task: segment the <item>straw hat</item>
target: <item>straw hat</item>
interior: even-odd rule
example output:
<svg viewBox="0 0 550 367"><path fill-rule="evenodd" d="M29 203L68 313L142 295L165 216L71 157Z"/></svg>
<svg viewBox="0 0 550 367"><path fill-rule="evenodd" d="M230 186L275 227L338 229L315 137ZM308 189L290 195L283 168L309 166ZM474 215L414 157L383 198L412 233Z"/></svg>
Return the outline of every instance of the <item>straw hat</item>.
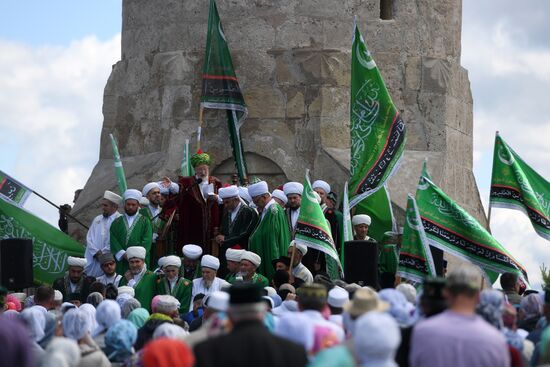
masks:
<svg viewBox="0 0 550 367"><path fill-rule="evenodd" d="M356 317L368 312L373 311L385 311L389 308L389 304L379 299L379 298L376 292L370 289L366 288L362 288L355 291L354 295L352 300L346 303L343 307L344 311L348 312L351 316Z"/></svg>

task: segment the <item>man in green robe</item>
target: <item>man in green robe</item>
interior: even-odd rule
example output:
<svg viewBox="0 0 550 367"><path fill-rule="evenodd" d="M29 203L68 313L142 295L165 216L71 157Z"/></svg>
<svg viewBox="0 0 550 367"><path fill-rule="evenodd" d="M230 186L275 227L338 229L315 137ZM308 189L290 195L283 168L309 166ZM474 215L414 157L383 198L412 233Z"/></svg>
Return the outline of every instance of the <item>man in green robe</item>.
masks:
<svg viewBox="0 0 550 367"><path fill-rule="evenodd" d="M157 294L164 295L170 295L176 298L180 302L179 313L180 315L188 312L190 308L192 291L192 281L179 276L179 271L181 267L181 260L178 256L170 255L163 258L159 261L163 271L162 275L158 276L157 283Z"/></svg>
<svg viewBox="0 0 550 367"><path fill-rule="evenodd" d="M262 260L262 262L256 271L270 279L274 276L274 270L270 263L282 255L286 255L290 240L290 233L284 210L281 206L275 203L269 192L267 183L263 181L248 186L248 191L260 214L259 224L249 239L249 250L259 255Z"/></svg>
<svg viewBox="0 0 550 367"><path fill-rule="evenodd" d="M151 312L151 303L152 299L157 293L157 277L155 273L147 270L145 265L146 251L145 247L135 246L131 246L126 249L126 255L128 259L129 269L125 272L124 277L120 282L120 286L129 286L135 289L135 297L140 303L142 308L144 308Z"/></svg>
<svg viewBox="0 0 550 367"><path fill-rule="evenodd" d="M163 249L158 249L156 245L157 243L157 239L165 226L165 222L161 218L160 214L162 209L160 205L161 197L160 185L156 182L150 182L144 186L142 193L144 197L148 200L149 204L142 207L139 211L139 213L151 221L152 229L152 233L151 260L153 264L156 264L159 258L166 255L166 251Z"/></svg>
<svg viewBox="0 0 550 367"><path fill-rule="evenodd" d="M261 265L261 258L256 253L249 251L245 251L241 254L240 269L240 274L242 277L242 281L247 282L254 283L259 285L265 287L269 286L269 280L264 276L256 272L257 268ZM238 281L235 277L229 281L232 284Z"/></svg>
<svg viewBox="0 0 550 367"><path fill-rule="evenodd" d="M240 273L240 267L241 255L247 250L230 248L225 251L227 274L224 279L231 284L237 280L239 280L243 277Z"/></svg>
<svg viewBox="0 0 550 367"><path fill-rule="evenodd" d="M116 270L118 274L125 274L128 269L128 258L125 252L129 246L140 246L146 249L146 256L145 258L146 266L155 266L150 263L150 257L152 237L152 228L150 220L138 212L139 206L139 201L142 196L140 190L128 189L124 194L124 214L113 221L110 228L110 250L117 260L117 265Z"/></svg>
<svg viewBox="0 0 550 367"><path fill-rule="evenodd" d="M378 263L379 267L379 274L387 272L394 274L398 271L397 270L399 260L398 249L398 245L400 241L399 234L391 231L385 233L379 251L379 259Z"/></svg>

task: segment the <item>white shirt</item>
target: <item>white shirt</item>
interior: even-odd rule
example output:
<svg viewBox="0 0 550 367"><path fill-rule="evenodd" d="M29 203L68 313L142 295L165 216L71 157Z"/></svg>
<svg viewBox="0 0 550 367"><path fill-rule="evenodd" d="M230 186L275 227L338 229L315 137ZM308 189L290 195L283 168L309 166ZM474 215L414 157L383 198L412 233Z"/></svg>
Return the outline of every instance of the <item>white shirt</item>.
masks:
<svg viewBox="0 0 550 367"><path fill-rule="evenodd" d="M147 269L145 263L144 266L140 273L133 276L133 278L128 281L128 286L135 288L139 282L146 271Z"/></svg>
<svg viewBox="0 0 550 367"><path fill-rule="evenodd" d="M94 256L99 250L103 253L110 252L110 227L113 221L121 215L120 213L116 212L106 218L102 214L95 217L88 231L86 238L86 244L85 257L87 261L87 264L85 268L85 273L88 275L96 278L103 275L99 261Z"/></svg>
<svg viewBox="0 0 550 367"><path fill-rule="evenodd" d="M115 273L112 277L107 277L107 275L103 274L103 275L96 278L96 282L97 281L105 285L112 284L118 287L121 279L122 279L122 276Z"/></svg>
<svg viewBox="0 0 550 367"><path fill-rule="evenodd" d="M129 228L133 226L132 225L137 216L136 214L137 214L137 213L133 215L131 216L125 213L124 215L125 215L128 225Z"/></svg>
<svg viewBox="0 0 550 367"><path fill-rule="evenodd" d="M155 208L155 207L150 204L149 203L148 207L151 213L153 218L157 216L161 211L161 207L159 206ZM158 219L158 217L154 219Z"/></svg>
<svg viewBox="0 0 550 367"><path fill-rule="evenodd" d="M297 264L294 268L293 266L292 272L293 276L302 280L306 283L312 283L314 280L313 276L309 269L304 265L301 263Z"/></svg>
<svg viewBox="0 0 550 367"><path fill-rule="evenodd" d="M222 279L217 277L215 277L210 288L206 288L203 281L202 277L193 280L192 296L191 299L194 299L195 295L202 293L206 296L216 291L220 291L224 287L229 286L229 283ZM190 307L190 311L192 311L193 306L191 301Z"/></svg>
<svg viewBox="0 0 550 367"><path fill-rule="evenodd" d="M240 202L237 207L232 211L230 216L231 222L234 222L240 208L242 204Z"/></svg>
<svg viewBox="0 0 550 367"><path fill-rule="evenodd" d="M291 225L293 229L293 231L296 227L296 225L300 212L300 208L299 208L295 210L290 210Z"/></svg>
<svg viewBox="0 0 550 367"><path fill-rule="evenodd" d="M266 206L264 208L261 213L260 220L261 221L263 220L267 212L272 205L276 204L276 203L273 198L266 204Z"/></svg>

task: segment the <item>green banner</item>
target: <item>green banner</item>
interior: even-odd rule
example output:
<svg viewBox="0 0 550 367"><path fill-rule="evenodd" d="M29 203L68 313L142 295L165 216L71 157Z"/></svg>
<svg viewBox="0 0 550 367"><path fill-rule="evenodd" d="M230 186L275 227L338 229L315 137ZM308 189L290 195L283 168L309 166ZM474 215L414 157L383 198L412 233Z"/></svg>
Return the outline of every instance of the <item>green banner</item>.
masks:
<svg viewBox="0 0 550 367"><path fill-rule="evenodd" d="M354 238L353 231L353 227L351 217L351 213L349 205L348 182L346 181L344 186L344 190L342 203L343 217L343 242L352 241ZM345 269L344 256L344 245L342 245L340 252L340 260L343 268Z"/></svg>
<svg viewBox="0 0 550 367"><path fill-rule="evenodd" d="M118 148L116 141L113 135L109 134L111 140L114 162L115 172L121 196L123 196L125 191L127 190L127 184L123 167Z"/></svg>
<svg viewBox="0 0 550 367"><path fill-rule="evenodd" d="M11 201L19 206L23 206L27 199L32 194L32 190L27 187L4 172L0 170L0 194Z"/></svg>
<svg viewBox="0 0 550 367"><path fill-rule="evenodd" d="M33 242L33 263L34 281L37 283L43 283L52 284L55 279L62 277L67 269L67 256L74 256L83 257L85 248L79 243L41 219L31 214L25 210L12 204L7 201L0 199L0 239L15 238L20 238L31 239Z"/></svg>
<svg viewBox="0 0 550 367"><path fill-rule="evenodd" d="M397 229L395 223L390 200L389 193L385 185L381 189L375 192L364 199L355 206L355 215L360 214L366 214L370 216L372 220L371 224L369 227L368 236L373 238L379 242L381 242L384 236L384 233L390 231L396 232Z"/></svg>
<svg viewBox="0 0 550 367"><path fill-rule="evenodd" d="M550 240L550 183L541 176L522 160L506 143L497 133L494 149L493 165L490 195L490 206L495 207L514 209L523 211L529 218L536 232L545 239Z"/></svg>
<svg viewBox="0 0 550 367"><path fill-rule="evenodd" d="M231 56L216 5L215 0L210 0L207 37L202 79L201 108L206 108L227 110L227 118L231 145L237 171L241 185L245 184L247 173L243 150L239 131L247 115L247 109L234 69Z"/></svg>
<svg viewBox="0 0 550 367"><path fill-rule="evenodd" d="M527 274L525 270L501 244L472 216L450 198L436 185L427 177L423 175L420 179L416 193L416 200L423 227L430 245L478 265L485 272L488 279L493 282L498 278L498 273L511 272L515 273L527 281Z"/></svg>
<svg viewBox="0 0 550 367"><path fill-rule="evenodd" d="M435 268L428 242L416 203L415 199L409 194L408 196L404 227L398 268L397 275L420 284L426 277L432 277L436 276Z"/></svg>
<svg viewBox="0 0 550 367"><path fill-rule="evenodd" d="M349 201L352 208L365 198L382 187L397 169L402 156L405 143L405 125L389 94L378 68L370 53L356 24L352 46L350 107L351 137L350 191L353 198Z"/></svg>
<svg viewBox="0 0 550 367"><path fill-rule="evenodd" d="M315 196L309 180L308 173L306 173L299 216L297 221L295 233L295 241L300 244L316 249L326 254L336 262L337 268L342 269L331 233L330 226L324 215L323 211Z"/></svg>
<svg viewBox="0 0 550 367"><path fill-rule="evenodd" d="M182 161L181 166L181 175L184 177L193 176L194 174L194 170L191 164L190 163L190 156L189 139L186 139L185 142Z"/></svg>

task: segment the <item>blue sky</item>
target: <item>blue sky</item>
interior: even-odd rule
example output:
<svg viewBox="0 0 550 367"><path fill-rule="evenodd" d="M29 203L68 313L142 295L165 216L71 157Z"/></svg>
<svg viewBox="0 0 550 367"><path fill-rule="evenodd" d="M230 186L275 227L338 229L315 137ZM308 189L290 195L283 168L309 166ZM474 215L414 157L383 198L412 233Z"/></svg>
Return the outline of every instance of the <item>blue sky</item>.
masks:
<svg viewBox="0 0 550 367"><path fill-rule="evenodd" d="M0 168L58 203L72 202L73 190L83 186L98 158L100 131L103 119L101 112L103 90L113 64L120 60L121 0L70 1L66 0L38 1L0 1L0 164ZM486 204L490 177L494 130L500 130L503 137L529 164L545 177L550 178L550 144L550 119L545 112L550 88L550 12L550 2L543 0L520 2L509 0L463 0L462 64L468 70L474 99L474 170L482 199ZM550 266L550 244L536 235L523 214L509 210L493 209L492 232L527 268L535 284L539 283L538 265L543 261ZM57 211L33 196L26 207L53 224L57 222Z"/></svg>

